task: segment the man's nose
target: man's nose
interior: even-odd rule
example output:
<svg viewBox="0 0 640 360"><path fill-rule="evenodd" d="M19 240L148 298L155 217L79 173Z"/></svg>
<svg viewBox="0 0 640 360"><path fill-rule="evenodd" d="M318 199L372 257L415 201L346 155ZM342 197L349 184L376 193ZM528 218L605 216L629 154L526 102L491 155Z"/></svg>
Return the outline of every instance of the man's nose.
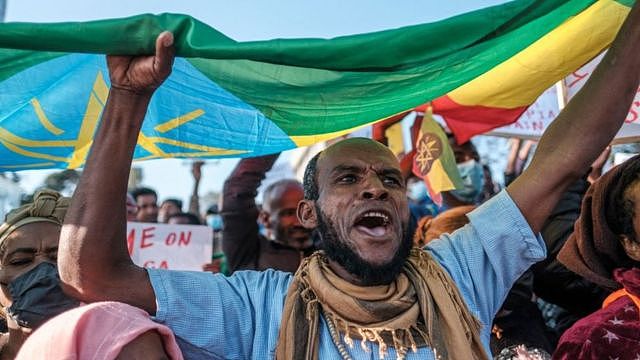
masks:
<svg viewBox="0 0 640 360"><path fill-rule="evenodd" d="M36 266L43 262L48 262L53 264L57 266L57 261L51 258L49 254L43 253L37 253L34 259L34 265Z"/></svg>
<svg viewBox="0 0 640 360"><path fill-rule="evenodd" d="M389 196L388 191L378 176L369 176L363 184L363 188L361 192L361 198L368 200L387 200Z"/></svg>

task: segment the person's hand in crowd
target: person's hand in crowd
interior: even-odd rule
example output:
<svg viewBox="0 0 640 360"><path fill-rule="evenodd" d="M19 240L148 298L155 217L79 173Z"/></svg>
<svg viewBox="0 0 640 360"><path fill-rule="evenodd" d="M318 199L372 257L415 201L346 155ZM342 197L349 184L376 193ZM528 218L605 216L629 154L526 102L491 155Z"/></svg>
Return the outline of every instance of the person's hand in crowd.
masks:
<svg viewBox="0 0 640 360"><path fill-rule="evenodd" d="M175 50L173 44L174 39L172 32L164 31L156 39L156 47L155 54L150 56L129 56L113 55L107 56L107 63L109 70L112 91L117 89L142 94L150 94L161 85L171 72Z"/></svg>
<svg viewBox="0 0 640 360"><path fill-rule="evenodd" d="M515 173L515 167L516 161L520 147L521 143L521 139L517 138L510 138L508 142L509 152L506 166L505 170L505 174L510 174L510 175Z"/></svg>
<svg viewBox="0 0 640 360"><path fill-rule="evenodd" d="M204 272L220 273L221 269L222 259L215 259L210 263L204 264L202 268Z"/></svg>
<svg viewBox="0 0 640 360"><path fill-rule="evenodd" d="M533 147L537 142L538 141L530 140L526 140L522 145L518 154L518 158L524 163L528 159L530 152ZM522 171L522 169L519 170Z"/></svg>
<svg viewBox="0 0 640 360"><path fill-rule="evenodd" d="M204 166L204 161L194 161L192 164L191 170L194 181L199 182L201 179L202 172L201 171L203 164Z"/></svg>

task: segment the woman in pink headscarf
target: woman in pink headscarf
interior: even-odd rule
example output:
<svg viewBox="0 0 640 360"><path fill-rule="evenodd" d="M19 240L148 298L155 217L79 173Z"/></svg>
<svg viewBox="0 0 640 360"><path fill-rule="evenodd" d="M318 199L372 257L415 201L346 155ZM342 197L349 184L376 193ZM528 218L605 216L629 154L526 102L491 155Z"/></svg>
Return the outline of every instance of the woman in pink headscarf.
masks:
<svg viewBox="0 0 640 360"><path fill-rule="evenodd" d="M22 347L16 359L21 360L54 359L68 360L85 359L105 360L124 359L183 360L183 358L173 334L169 328L163 325L153 322L145 311L127 304L115 302L98 302L70 310L48 321L32 334Z"/></svg>

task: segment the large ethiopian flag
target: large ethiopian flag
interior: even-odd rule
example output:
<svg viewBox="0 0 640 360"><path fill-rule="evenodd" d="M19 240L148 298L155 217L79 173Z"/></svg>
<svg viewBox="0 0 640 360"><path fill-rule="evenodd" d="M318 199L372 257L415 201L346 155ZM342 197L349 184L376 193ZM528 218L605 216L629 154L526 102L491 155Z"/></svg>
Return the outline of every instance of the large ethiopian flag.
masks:
<svg viewBox="0 0 640 360"><path fill-rule="evenodd" d="M174 32L177 52L173 73L153 97L134 154L136 160L170 157L245 157L281 151L325 140L433 101L434 111L442 114L460 139L515 119L544 89L591 59L609 45L627 14L632 0L520 0L427 24L333 39L302 39L237 42L189 16L173 14L153 15L80 23L35 24L27 23L0 23L0 171L42 168L75 168L83 166L108 93L109 83L104 54L152 54L155 38L163 29Z"/></svg>

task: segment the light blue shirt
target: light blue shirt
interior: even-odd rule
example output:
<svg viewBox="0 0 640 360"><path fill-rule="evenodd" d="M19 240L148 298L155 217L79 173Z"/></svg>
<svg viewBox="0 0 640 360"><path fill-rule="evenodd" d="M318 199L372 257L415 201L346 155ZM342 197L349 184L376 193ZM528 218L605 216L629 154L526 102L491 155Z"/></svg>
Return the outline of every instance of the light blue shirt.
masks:
<svg viewBox="0 0 640 360"><path fill-rule="evenodd" d="M285 297L293 274L270 270L262 272L240 271L229 277L202 272L184 272L147 269L157 298L157 311L155 320L168 326L173 330L186 359L269 359L274 357ZM430 242L425 248L449 273L457 285L469 309L483 324L481 338L488 354L491 323L515 280L534 263L545 258L546 252L542 238L534 234L519 210L505 190L468 215L471 223L451 234ZM333 343L326 324L322 319L320 326L319 359L342 359ZM355 347L344 346L354 359L379 359L377 346L369 342L370 352L365 352L354 338ZM434 359L430 348L420 348L417 353L408 352L406 359ZM389 346L386 359L396 359L396 352Z"/></svg>

